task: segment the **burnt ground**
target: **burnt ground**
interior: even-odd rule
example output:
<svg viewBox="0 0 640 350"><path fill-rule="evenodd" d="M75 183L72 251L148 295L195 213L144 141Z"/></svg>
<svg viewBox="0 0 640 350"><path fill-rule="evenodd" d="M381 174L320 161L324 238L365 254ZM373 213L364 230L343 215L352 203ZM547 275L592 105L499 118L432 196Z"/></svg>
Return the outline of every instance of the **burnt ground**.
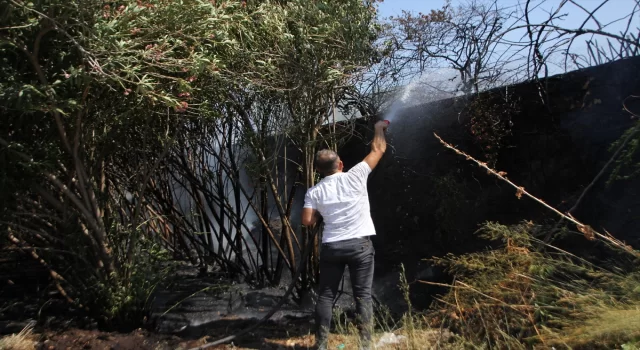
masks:
<svg viewBox="0 0 640 350"><path fill-rule="evenodd" d="M31 260L17 261L15 266L6 266L5 270L17 272L11 279L11 285L3 285L0 289L0 338L7 335L18 333L29 323L36 323L32 339L40 349L187 349L234 334L254 324L272 309L280 300L290 282L290 276L284 276L280 286L265 288L257 288L238 280L234 281L216 271L209 271L203 274L198 268L184 262L176 262L177 266L170 280L157 290L152 297L151 309L140 329L117 332L100 329L98 323L77 310L72 310L49 284L48 277L38 265L29 270ZM262 349L309 349L315 341L311 334L313 327L314 294L310 293L294 300L290 298L272 318L255 331L235 341L233 345L225 345L217 348ZM402 315L406 304L397 288L399 272L387 268L381 263L376 266L376 278L374 284L374 294L379 302L390 309L384 312ZM348 315L352 316L353 306L348 270L346 269L337 306ZM424 266L415 271L416 276L427 280L432 273L429 266ZM342 336L334 336L331 341L339 345L349 341Z"/></svg>
<svg viewBox="0 0 640 350"><path fill-rule="evenodd" d="M243 329L251 324L245 320L236 321L231 320L217 322L209 327L208 331L210 335L194 339L183 338L175 335L160 334L141 329L128 333L105 332L94 330L71 329L59 332L48 331L36 336L34 340L38 342L36 349L77 349L152 350L187 349L204 344ZM231 344L221 345L210 349L279 349L283 348L296 349L306 349L313 345L313 338L310 334L309 325L302 322L282 323L270 322L254 332L244 336Z"/></svg>
<svg viewBox="0 0 640 350"><path fill-rule="evenodd" d="M143 327L129 332L113 332L98 329L97 323L70 311L67 304L52 295L49 302L42 304L42 295L15 297L6 294L7 288L0 294L4 307L0 307L0 337L20 332L27 324L34 323L35 327L29 341L34 342L36 349L159 349L189 349L236 333L253 325L276 305L284 293L288 281L277 287L256 289L245 283L231 283L215 273L200 275L197 269L187 264L181 264L175 279L158 290L154 295L151 310ZM290 300L268 321L255 331L245 335L228 345L217 346L212 349L309 349L313 344L313 296L306 296L297 302ZM339 300L338 305L346 311L352 307L351 295L345 294ZM348 280L345 286L345 293L351 292Z"/></svg>
<svg viewBox="0 0 640 350"><path fill-rule="evenodd" d="M104 332L93 330L70 329L65 331L58 332L48 331L36 336L37 344L36 349L126 349L184 349L192 347L196 345L196 341L186 341L183 339L175 336L161 335L142 330L137 330L130 333L120 333Z"/></svg>

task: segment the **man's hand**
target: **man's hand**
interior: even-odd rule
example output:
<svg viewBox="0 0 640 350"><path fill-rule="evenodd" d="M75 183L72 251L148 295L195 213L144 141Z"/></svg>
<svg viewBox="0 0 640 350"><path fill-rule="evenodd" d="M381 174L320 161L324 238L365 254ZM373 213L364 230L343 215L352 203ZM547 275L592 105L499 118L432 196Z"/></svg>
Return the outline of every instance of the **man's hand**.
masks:
<svg viewBox="0 0 640 350"><path fill-rule="evenodd" d="M385 121L378 121L374 126L374 127L376 130L381 129L382 131L386 131L386 128L387 130L389 124Z"/></svg>
<svg viewBox="0 0 640 350"><path fill-rule="evenodd" d="M366 156L364 160L369 166L372 170L376 167L386 150L385 132L388 126L387 122L383 121L379 121L374 125L375 133L373 140L371 144L371 152Z"/></svg>

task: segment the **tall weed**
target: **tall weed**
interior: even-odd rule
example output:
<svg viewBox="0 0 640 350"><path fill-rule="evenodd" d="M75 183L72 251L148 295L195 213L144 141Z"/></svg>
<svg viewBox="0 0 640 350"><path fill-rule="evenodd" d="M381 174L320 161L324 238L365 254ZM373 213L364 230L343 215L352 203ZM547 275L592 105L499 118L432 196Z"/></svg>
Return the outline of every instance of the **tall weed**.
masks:
<svg viewBox="0 0 640 350"><path fill-rule="evenodd" d="M445 267L454 278L450 291L436 302L428 320L433 324L440 324L456 333L464 341L484 347L514 349L523 347L572 347L585 345L594 348L619 346L626 341L634 340L640 336L640 331L635 322L640 308L640 274L637 268L629 270L629 266L639 266L631 258L618 256L612 251L612 258L605 263L586 260L568 251L545 243L535 238L544 234L544 227L529 222L518 225L508 226L487 222L479 231L480 236L498 244L499 248L458 256L450 255L431 261ZM616 322L616 334L596 331L603 328L597 324L623 314L628 316L626 322Z"/></svg>

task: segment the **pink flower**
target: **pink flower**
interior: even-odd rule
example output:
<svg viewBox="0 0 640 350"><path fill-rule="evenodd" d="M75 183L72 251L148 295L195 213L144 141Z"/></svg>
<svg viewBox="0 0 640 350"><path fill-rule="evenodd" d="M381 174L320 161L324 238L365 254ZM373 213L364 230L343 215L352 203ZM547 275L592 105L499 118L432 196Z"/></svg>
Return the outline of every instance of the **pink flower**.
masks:
<svg viewBox="0 0 640 350"><path fill-rule="evenodd" d="M191 76L187 78L188 83L189 82L192 82L196 80L196 77L195 76Z"/></svg>
<svg viewBox="0 0 640 350"><path fill-rule="evenodd" d="M124 91L124 95L126 96L130 94L132 90L128 88Z"/></svg>
<svg viewBox="0 0 640 350"><path fill-rule="evenodd" d="M180 113L185 112L188 107L188 103L184 101L182 101L179 106L174 107L175 111Z"/></svg>

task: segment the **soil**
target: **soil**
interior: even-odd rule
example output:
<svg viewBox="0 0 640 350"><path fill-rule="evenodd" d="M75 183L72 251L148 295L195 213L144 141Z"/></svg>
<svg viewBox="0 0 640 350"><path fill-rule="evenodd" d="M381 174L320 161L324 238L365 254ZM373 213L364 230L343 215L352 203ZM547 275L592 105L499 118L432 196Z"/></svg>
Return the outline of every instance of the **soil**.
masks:
<svg viewBox="0 0 640 350"><path fill-rule="evenodd" d="M195 340L189 341L173 336L160 335L141 330L137 330L133 332L125 334L90 330L70 329L62 332L46 332L40 336L41 338L36 349L52 350L57 349L107 349L111 350L156 349L186 349L197 345Z"/></svg>
<svg viewBox="0 0 640 350"><path fill-rule="evenodd" d="M195 339L182 338L177 336L160 334L141 329L128 333L107 332L92 330L70 329L58 332L48 331L35 336L38 341L36 349L51 350L66 349L135 350L158 350L189 349L237 332L252 323L245 320L236 321L232 320L226 320L208 327L210 336L206 336ZM264 326L252 333L246 335L232 343L210 348L213 349L308 349L313 345L314 340L310 330L311 325L305 322L291 323L287 324L268 322Z"/></svg>

